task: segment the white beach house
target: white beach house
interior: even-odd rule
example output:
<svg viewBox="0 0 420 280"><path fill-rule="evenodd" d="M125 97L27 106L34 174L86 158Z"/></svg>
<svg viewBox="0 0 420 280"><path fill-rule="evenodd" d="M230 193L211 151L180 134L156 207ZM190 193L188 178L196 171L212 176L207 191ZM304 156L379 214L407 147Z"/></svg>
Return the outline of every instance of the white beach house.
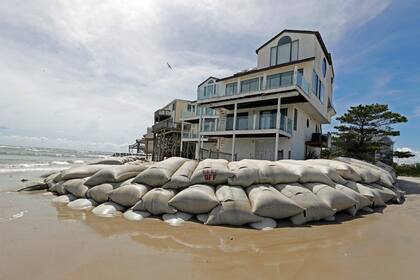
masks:
<svg viewBox="0 0 420 280"><path fill-rule="evenodd" d="M321 147L327 145L328 137L322 134L322 124L328 124L336 113L332 105L334 72L332 59L319 32L302 30L283 30L257 49L257 67L222 78L209 77L198 86L196 105L189 115L186 111L181 119L183 123L182 148L186 147L187 142L195 144L195 158L212 157L222 157L237 161L245 158L274 160L285 159L303 159L310 153L319 155Z"/></svg>

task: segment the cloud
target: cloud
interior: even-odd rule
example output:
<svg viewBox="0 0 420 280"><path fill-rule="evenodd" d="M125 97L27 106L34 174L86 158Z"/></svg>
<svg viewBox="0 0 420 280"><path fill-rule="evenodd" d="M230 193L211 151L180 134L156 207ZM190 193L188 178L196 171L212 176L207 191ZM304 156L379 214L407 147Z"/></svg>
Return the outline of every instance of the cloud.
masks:
<svg viewBox="0 0 420 280"><path fill-rule="evenodd" d="M403 148L397 148L396 151L406 152L410 152L415 155L413 156L415 157L407 158L394 158L394 162L398 163L399 164L413 164L420 163L420 151L411 149L412 148L405 147L401 147Z"/></svg>
<svg viewBox="0 0 420 280"><path fill-rule="evenodd" d="M2 88L0 95L0 118L4 127L11 127L7 134L29 137L45 137L49 139L66 139L75 145L84 143L129 143L140 137L153 122L153 111L176 98L195 99L197 85L209 75L224 76L256 64L254 49L284 28L319 29L332 53L346 32L357 29L382 13L389 6L389 1L335 1L333 6L330 1L301 1L297 2L268 0L262 5L260 1L183 1L118 1L94 0L56 1L38 0L30 1L10 0L0 5L0 60L5 67L0 68L0 81ZM166 61L174 68L173 72L167 68ZM26 145L33 145L28 137Z"/></svg>

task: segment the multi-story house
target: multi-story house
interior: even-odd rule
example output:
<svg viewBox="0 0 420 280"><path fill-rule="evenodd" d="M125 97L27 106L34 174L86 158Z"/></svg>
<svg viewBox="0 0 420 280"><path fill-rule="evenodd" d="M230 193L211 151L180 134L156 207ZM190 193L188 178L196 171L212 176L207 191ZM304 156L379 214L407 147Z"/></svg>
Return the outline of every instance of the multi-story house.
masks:
<svg viewBox="0 0 420 280"><path fill-rule="evenodd" d="M210 77L198 86L197 99L197 107L216 110L217 117L214 118L214 128L206 130L202 124L198 126L199 130L194 139L199 150L213 151L213 154L229 155L231 160L237 160L249 158L275 160L284 159L303 159L309 154L320 154L320 148L329 141L322 133L322 125L330 123L331 119L336 113L332 105L334 72L332 59L319 32L299 30L284 30L265 43L256 50L257 58L257 67L222 78ZM199 157L201 153L197 152L195 157Z"/></svg>
<svg viewBox="0 0 420 280"><path fill-rule="evenodd" d="M153 134L153 152L152 159L155 161L159 161L165 158L180 155L181 137L182 126L181 119L181 113L190 107L196 102L187 100L175 99L164 107L154 112L154 124L151 129L151 133Z"/></svg>

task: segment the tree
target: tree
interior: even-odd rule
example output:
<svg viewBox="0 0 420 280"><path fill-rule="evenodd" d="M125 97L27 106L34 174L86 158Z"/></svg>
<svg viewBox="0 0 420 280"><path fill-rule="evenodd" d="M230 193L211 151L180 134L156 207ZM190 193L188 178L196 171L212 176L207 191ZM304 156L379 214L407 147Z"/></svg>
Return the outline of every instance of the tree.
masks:
<svg viewBox="0 0 420 280"><path fill-rule="evenodd" d="M335 126L336 131L332 139L335 150L335 154L340 155L357 158L364 160L373 161L375 152L379 150L381 146L381 139L386 136L396 136L401 135L399 131L395 130L392 126L399 123L407 122L407 118L398 113L395 113L389 110L388 105L378 104L363 105L353 106L343 115L337 118L341 125Z"/></svg>
<svg viewBox="0 0 420 280"><path fill-rule="evenodd" d="M416 156L410 151L394 151L393 156L397 158L408 158Z"/></svg>

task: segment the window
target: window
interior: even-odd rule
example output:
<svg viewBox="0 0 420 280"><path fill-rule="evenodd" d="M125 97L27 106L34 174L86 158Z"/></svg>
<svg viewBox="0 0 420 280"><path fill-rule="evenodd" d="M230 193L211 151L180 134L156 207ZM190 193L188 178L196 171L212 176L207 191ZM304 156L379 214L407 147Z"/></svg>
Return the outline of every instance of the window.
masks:
<svg viewBox="0 0 420 280"><path fill-rule="evenodd" d="M314 95L318 97L321 102L323 103L325 92L325 87L319 78L315 71L313 71L312 84L312 91Z"/></svg>
<svg viewBox="0 0 420 280"><path fill-rule="evenodd" d="M327 65L326 60L327 59L323 58L322 63L322 72L324 79L326 75Z"/></svg>
<svg viewBox="0 0 420 280"><path fill-rule="evenodd" d="M297 130L298 114L298 111L295 107L294 112L294 119L293 128L296 132Z"/></svg>
<svg viewBox="0 0 420 280"><path fill-rule="evenodd" d="M286 130L286 125L287 125L286 121L287 121L288 110L287 108L283 108L281 109L280 110L280 129L285 130Z"/></svg>
<svg viewBox="0 0 420 280"><path fill-rule="evenodd" d="M205 118L204 123L203 131L214 131L215 129L215 119L206 119Z"/></svg>
<svg viewBox="0 0 420 280"><path fill-rule="evenodd" d="M261 129L274 129L276 126L276 110L270 110L266 111L262 111L260 112L259 127Z"/></svg>
<svg viewBox="0 0 420 280"><path fill-rule="evenodd" d="M252 79L244 81L241 82L241 93L246 93L250 92L257 91L259 87L258 82L259 84L259 78L256 78Z"/></svg>
<svg viewBox="0 0 420 280"><path fill-rule="evenodd" d="M270 66L272 66L276 65L276 59L277 47L272 47L270 50Z"/></svg>
<svg viewBox="0 0 420 280"><path fill-rule="evenodd" d="M246 113L237 113L236 126L236 130L247 130L248 128L248 112L244 112ZM226 120L226 130L233 130L233 120L234 114L228 114Z"/></svg>
<svg viewBox="0 0 420 280"><path fill-rule="evenodd" d="M276 88L284 86L290 86L292 83L293 75L293 71L288 71L290 72L281 73L268 76L267 77L267 88L270 89Z"/></svg>
<svg viewBox="0 0 420 280"><path fill-rule="evenodd" d="M309 128L309 120L308 118L306 124L307 128Z"/></svg>
<svg viewBox="0 0 420 280"><path fill-rule="evenodd" d="M188 104L187 107L187 111L192 112L196 111L195 110L195 106L191 104Z"/></svg>
<svg viewBox="0 0 420 280"><path fill-rule="evenodd" d="M320 86L319 99L321 102L322 103L324 103L325 90L325 86L320 82Z"/></svg>
<svg viewBox="0 0 420 280"><path fill-rule="evenodd" d="M226 87L225 91L226 95L233 95L237 93L237 83L235 82L227 84L226 83Z"/></svg>
<svg viewBox="0 0 420 280"><path fill-rule="evenodd" d="M299 60L298 59L299 43L299 42L300 41L296 40L292 42L291 55L291 61Z"/></svg>

